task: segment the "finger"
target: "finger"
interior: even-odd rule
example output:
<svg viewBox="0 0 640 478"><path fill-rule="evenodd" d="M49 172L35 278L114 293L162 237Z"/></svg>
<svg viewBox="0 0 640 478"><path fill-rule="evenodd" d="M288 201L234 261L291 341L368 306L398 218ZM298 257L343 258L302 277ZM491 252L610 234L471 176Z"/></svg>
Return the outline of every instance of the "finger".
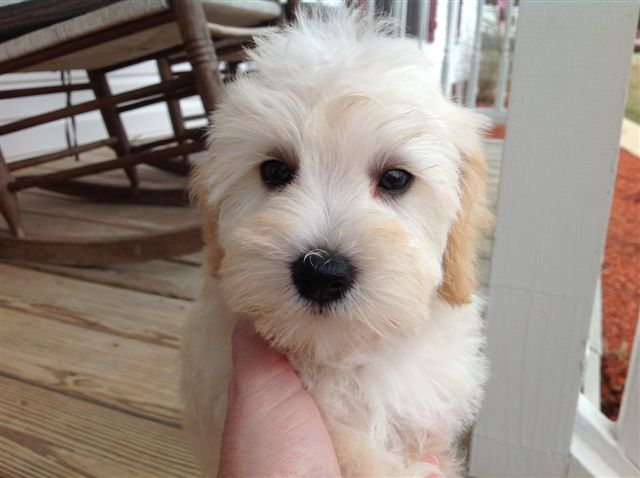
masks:
<svg viewBox="0 0 640 478"><path fill-rule="evenodd" d="M233 333L232 342L232 351L233 373L239 375L243 375L248 372L252 374L271 367L276 363L285 360L282 355L270 348L256 333L251 322L245 319L241 319L237 323Z"/></svg>
<svg viewBox="0 0 640 478"><path fill-rule="evenodd" d="M245 419L250 414L254 421L267 414L302 388L302 384L285 357L269 347L255 331L250 321L243 320L237 323L232 336L232 358L233 366L228 391L228 419L231 415L236 416L236 412Z"/></svg>

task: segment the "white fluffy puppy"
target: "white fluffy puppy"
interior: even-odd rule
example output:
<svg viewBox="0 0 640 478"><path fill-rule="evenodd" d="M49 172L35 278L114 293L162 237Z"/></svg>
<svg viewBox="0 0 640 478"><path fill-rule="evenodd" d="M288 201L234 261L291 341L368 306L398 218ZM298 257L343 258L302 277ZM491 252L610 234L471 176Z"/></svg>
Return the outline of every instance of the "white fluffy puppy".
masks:
<svg viewBox="0 0 640 478"><path fill-rule="evenodd" d="M459 471L454 442L473 421L480 404L487 366L483 356L480 305L473 295L476 231L488 219L484 202L484 162L480 154L482 118L444 98L427 58L414 41L392 38L383 22L368 21L349 11L301 16L295 26L259 39L249 55L257 69L229 85L213 119L210 154L198 164L192 189L205 210L205 235L208 257L204 287L199 304L187 327L183 348L183 380L187 431L208 474L215 474L226 407L232 329L240 317L249 317L260 335L286 355L319 406L333 440L343 473L349 476L424 476L433 469L419 459L433 453L449 477Z"/></svg>

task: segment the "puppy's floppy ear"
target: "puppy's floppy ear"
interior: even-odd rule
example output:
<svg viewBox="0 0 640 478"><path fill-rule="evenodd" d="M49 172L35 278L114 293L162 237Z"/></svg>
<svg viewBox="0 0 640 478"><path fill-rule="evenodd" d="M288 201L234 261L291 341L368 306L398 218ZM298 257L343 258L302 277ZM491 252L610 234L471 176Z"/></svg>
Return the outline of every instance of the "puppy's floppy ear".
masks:
<svg viewBox="0 0 640 478"><path fill-rule="evenodd" d="M200 207L203 212L203 225L202 229L203 239L206 250L208 272L213 277L218 277L219 273L220 265L224 256L223 250L219 247L218 236L218 208L214 205L209 204L207 197L207 188L205 184L201 179L201 175L200 168L196 167L191 175L189 183L189 191L192 202Z"/></svg>
<svg viewBox="0 0 640 478"><path fill-rule="evenodd" d="M485 188L486 162L481 152L469 155L463 155L460 176L460 183L461 205L458 215L449 232L447 245L443 258L443 282L438 290L438 296L452 305L459 305L471 302L471 296L477 284L476 269L478 240L480 235L492 222L492 216L486 205Z"/></svg>

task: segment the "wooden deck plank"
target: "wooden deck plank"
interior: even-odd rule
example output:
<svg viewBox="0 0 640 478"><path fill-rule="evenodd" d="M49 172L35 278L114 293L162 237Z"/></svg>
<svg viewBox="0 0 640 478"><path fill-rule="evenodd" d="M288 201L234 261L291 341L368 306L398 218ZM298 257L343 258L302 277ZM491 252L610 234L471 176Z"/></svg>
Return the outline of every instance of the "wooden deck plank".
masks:
<svg viewBox="0 0 640 478"><path fill-rule="evenodd" d="M480 258L478 261L478 282L481 290L484 295L488 290L488 286L490 270L490 260L485 258Z"/></svg>
<svg viewBox="0 0 640 478"><path fill-rule="evenodd" d="M97 203L78 198L41 190L26 190L19 195L20 207L23 214L29 214L36 213L54 217L82 221L91 224L91 228L95 224L113 225L133 231L160 231L172 228L183 228L199 223L201 214L197 209L189 207L157 207L149 205L128 205L105 203Z"/></svg>
<svg viewBox="0 0 640 478"><path fill-rule="evenodd" d="M495 214L496 210L501 170L502 140L485 140L484 146L487 163L487 176L486 180L487 192L487 203L491 211ZM479 255L478 274L481 288L485 293L488 288L491 255L493 246L494 236L494 229L493 225L480 237L479 250Z"/></svg>
<svg viewBox="0 0 640 478"><path fill-rule="evenodd" d="M479 257L483 258L488 259L490 258L493 239L492 234L488 233L483 235L479 238L479 242L478 247Z"/></svg>
<svg viewBox="0 0 640 478"><path fill-rule="evenodd" d="M114 287L60 276L28 269L2 264L1 268L2 286L1 306L33 315L44 317L94 330L141 341L178 348L182 326L192 304L186 301ZM33 288L33 284L37 284L37 294Z"/></svg>
<svg viewBox="0 0 640 478"><path fill-rule="evenodd" d="M39 440L16 433L3 424L0 428L0 477L25 478L41 477L50 478L86 478L86 475L79 473L45 457L36 451L39 444ZM3 400L0 400L0 412L4 407ZM0 398L4 399L5 394L1 393Z"/></svg>
<svg viewBox="0 0 640 478"><path fill-rule="evenodd" d="M157 423L11 379L1 376L0 419L2 425L0 475L16 477L74 478L153 477L193 477L200 476L191 453L185 443L181 429Z"/></svg>
<svg viewBox="0 0 640 478"><path fill-rule="evenodd" d="M20 267L49 272L54 274L141 292L154 294L191 301L195 299L199 291L200 283L200 276L199 267L186 262L170 260L155 260L137 263L125 264L116 264L105 267L77 267L38 263L17 263ZM0 269L4 266L0 265Z"/></svg>
<svg viewBox="0 0 640 478"><path fill-rule="evenodd" d="M2 325L0 332L2 347L0 351L0 372L7 376L14 377L137 415L177 425L180 416L177 388L178 349L118 336L29 314L9 308L2 308Z"/></svg>

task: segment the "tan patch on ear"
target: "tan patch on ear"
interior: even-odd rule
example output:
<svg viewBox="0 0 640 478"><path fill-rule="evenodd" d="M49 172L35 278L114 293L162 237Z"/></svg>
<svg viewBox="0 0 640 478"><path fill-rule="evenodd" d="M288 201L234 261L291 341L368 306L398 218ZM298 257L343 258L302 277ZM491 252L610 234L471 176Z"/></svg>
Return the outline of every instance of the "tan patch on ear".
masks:
<svg viewBox="0 0 640 478"><path fill-rule="evenodd" d="M208 191L204 183L201 179L199 169L195 168L191 175L189 182L189 193L192 202L200 207L203 211L203 224L202 228L203 240L205 245L208 271L212 277L218 277L221 263L224 255L223 250L219 247L218 234L218 211L216 207L209 205L207 199Z"/></svg>
<svg viewBox="0 0 640 478"><path fill-rule="evenodd" d="M460 305L471 302L471 296L477 285L476 270L478 240L481 232L487 228L492 222L492 215L486 205L486 193L485 189L486 163L483 155L480 153L464 157L460 176L461 202L461 209L449 233L447 246L443 258L443 265L444 279L438 291L439 296L451 305Z"/></svg>
<svg viewBox="0 0 640 478"><path fill-rule="evenodd" d="M216 207L209 206L204 209L203 222L203 238L206 250L207 265L209 273L212 277L218 277L221 263L224 256L223 250L219 247L218 236L218 211Z"/></svg>

